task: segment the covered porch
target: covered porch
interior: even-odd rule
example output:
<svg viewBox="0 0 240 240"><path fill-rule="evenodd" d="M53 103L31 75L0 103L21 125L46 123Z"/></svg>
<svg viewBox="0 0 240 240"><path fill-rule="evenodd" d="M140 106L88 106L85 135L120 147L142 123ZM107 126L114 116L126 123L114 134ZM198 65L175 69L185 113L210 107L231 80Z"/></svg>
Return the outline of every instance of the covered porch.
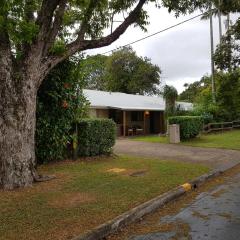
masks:
<svg viewBox="0 0 240 240"><path fill-rule="evenodd" d="M155 134L163 133L165 132L164 123L164 113L163 111L143 110L139 110L117 109L109 109L108 112L108 117L114 120L117 125L117 135L125 137L126 136L142 135Z"/></svg>

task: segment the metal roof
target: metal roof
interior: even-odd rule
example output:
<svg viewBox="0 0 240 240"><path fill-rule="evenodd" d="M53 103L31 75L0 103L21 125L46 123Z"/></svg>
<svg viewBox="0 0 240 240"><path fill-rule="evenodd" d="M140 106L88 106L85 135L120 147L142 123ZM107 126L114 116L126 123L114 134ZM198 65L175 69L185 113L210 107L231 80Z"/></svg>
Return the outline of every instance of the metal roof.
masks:
<svg viewBox="0 0 240 240"><path fill-rule="evenodd" d="M176 102L176 103L180 108L182 110L189 111L193 110L193 104L188 102Z"/></svg>
<svg viewBox="0 0 240 240"><path fill-rule="evenodd" d="M164 111L165 109L165 102L162 96L148 96L138 95L128 94L117 92L110 92L84 89L83 92L86 98L87 98L90 103L90 107L93 108L106 109L108 108L126 110L145 110L160 111ZM185 109L182 102L180 105L182 109Z"/></svg>

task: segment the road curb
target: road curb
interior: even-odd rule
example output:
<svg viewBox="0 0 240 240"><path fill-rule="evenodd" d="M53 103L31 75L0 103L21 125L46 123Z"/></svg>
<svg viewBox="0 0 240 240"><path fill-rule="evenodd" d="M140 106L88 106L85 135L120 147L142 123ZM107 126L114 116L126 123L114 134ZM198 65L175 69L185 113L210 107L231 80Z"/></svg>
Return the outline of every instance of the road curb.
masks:
<svg viewBox="0 0 240 240"><path fill-rule="evenodd" d="M214 170L207 174L205 174L191 181L173 189L150 200L134 208L103 224L98 226L82 235L72 238L72 240L100 240L105 238L109 235L115 232L121 228L140 219L146 215L162 207L166 204L178 198L183 195L187 192L191 190L196 188L208 180L218 176L227 171L238 165L238 164L233 166L220 169Z"/></svg>

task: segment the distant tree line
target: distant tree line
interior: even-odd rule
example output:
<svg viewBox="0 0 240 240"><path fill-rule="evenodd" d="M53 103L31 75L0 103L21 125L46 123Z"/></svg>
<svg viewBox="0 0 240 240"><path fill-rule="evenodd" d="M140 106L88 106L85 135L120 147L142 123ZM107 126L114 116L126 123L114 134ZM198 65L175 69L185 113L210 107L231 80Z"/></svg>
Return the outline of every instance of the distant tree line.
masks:
<svg viewBox="0 0 240 240"><path fill-rule="evenodd" d="M214 56L215 72L214 77L216 92L216 103L212 102L211 90L212 92L211 79L212 76L204 76L202 79L191 84L185 84L185 90L179 95L178 99L182 101L188 101L194 103L194 111L199 114L211 115L212 121L227 121L236 119L240 119L240 16L233 25L230 24L229 13L240 13L240 1L230 0L214 1L215 6L220 10L223 15L228 15L227 22L227 32L221 37L221 41L217 46Z"/></svg>
<svg viewBox="0 0 240 240"><path fill-rule="evenodd" d="M230 72L225 72L221 71L215 74L216 92L216 103L212 103L211 88L211 76L205 76L199 81L197 81L191 84L185 84L186 89L180 94L178 99L182 101L186 101L194 103L194 111L201 115L210 115L213 121L229 121L233 120L240 119L240 68Z"/></svg>

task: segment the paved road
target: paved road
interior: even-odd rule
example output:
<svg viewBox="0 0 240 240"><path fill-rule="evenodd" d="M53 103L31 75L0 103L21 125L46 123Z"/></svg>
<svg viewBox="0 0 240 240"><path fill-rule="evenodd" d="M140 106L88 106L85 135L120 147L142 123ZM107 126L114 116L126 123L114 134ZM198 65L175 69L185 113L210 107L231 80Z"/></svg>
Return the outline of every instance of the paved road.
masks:
<svg viewBox="0 0 240 240"><path fill-rule="evenodd" d="M174 144L168 144L152 143L136 141L131 140L127 139L118 139L113 151L117 154L125 154L130 155L152 157L162 159L169 159L173 160L186 161L194 163L202 163L214 168L228 167L240 162L240 151L232 150L221 149L207 148L193 147Z"/></svg>
<svg viewBox="0 0 240 240"><path fill-rule="evenodd" d="M136 235L132 232L130 236L121 239L134 240L166 240L170 239L189 240L187 239L196 240L240 240L240 172L227 180L224 184L216 186L212 189L197 196L189 205L173 215L156 218L156 223L150 223L153 225L155 224L160 226L166 224L173 226L172 229L161 232L153 232L155 233L148 232L141 235ZM142 226L145 229L147 223L143 221Z"/></svg>

